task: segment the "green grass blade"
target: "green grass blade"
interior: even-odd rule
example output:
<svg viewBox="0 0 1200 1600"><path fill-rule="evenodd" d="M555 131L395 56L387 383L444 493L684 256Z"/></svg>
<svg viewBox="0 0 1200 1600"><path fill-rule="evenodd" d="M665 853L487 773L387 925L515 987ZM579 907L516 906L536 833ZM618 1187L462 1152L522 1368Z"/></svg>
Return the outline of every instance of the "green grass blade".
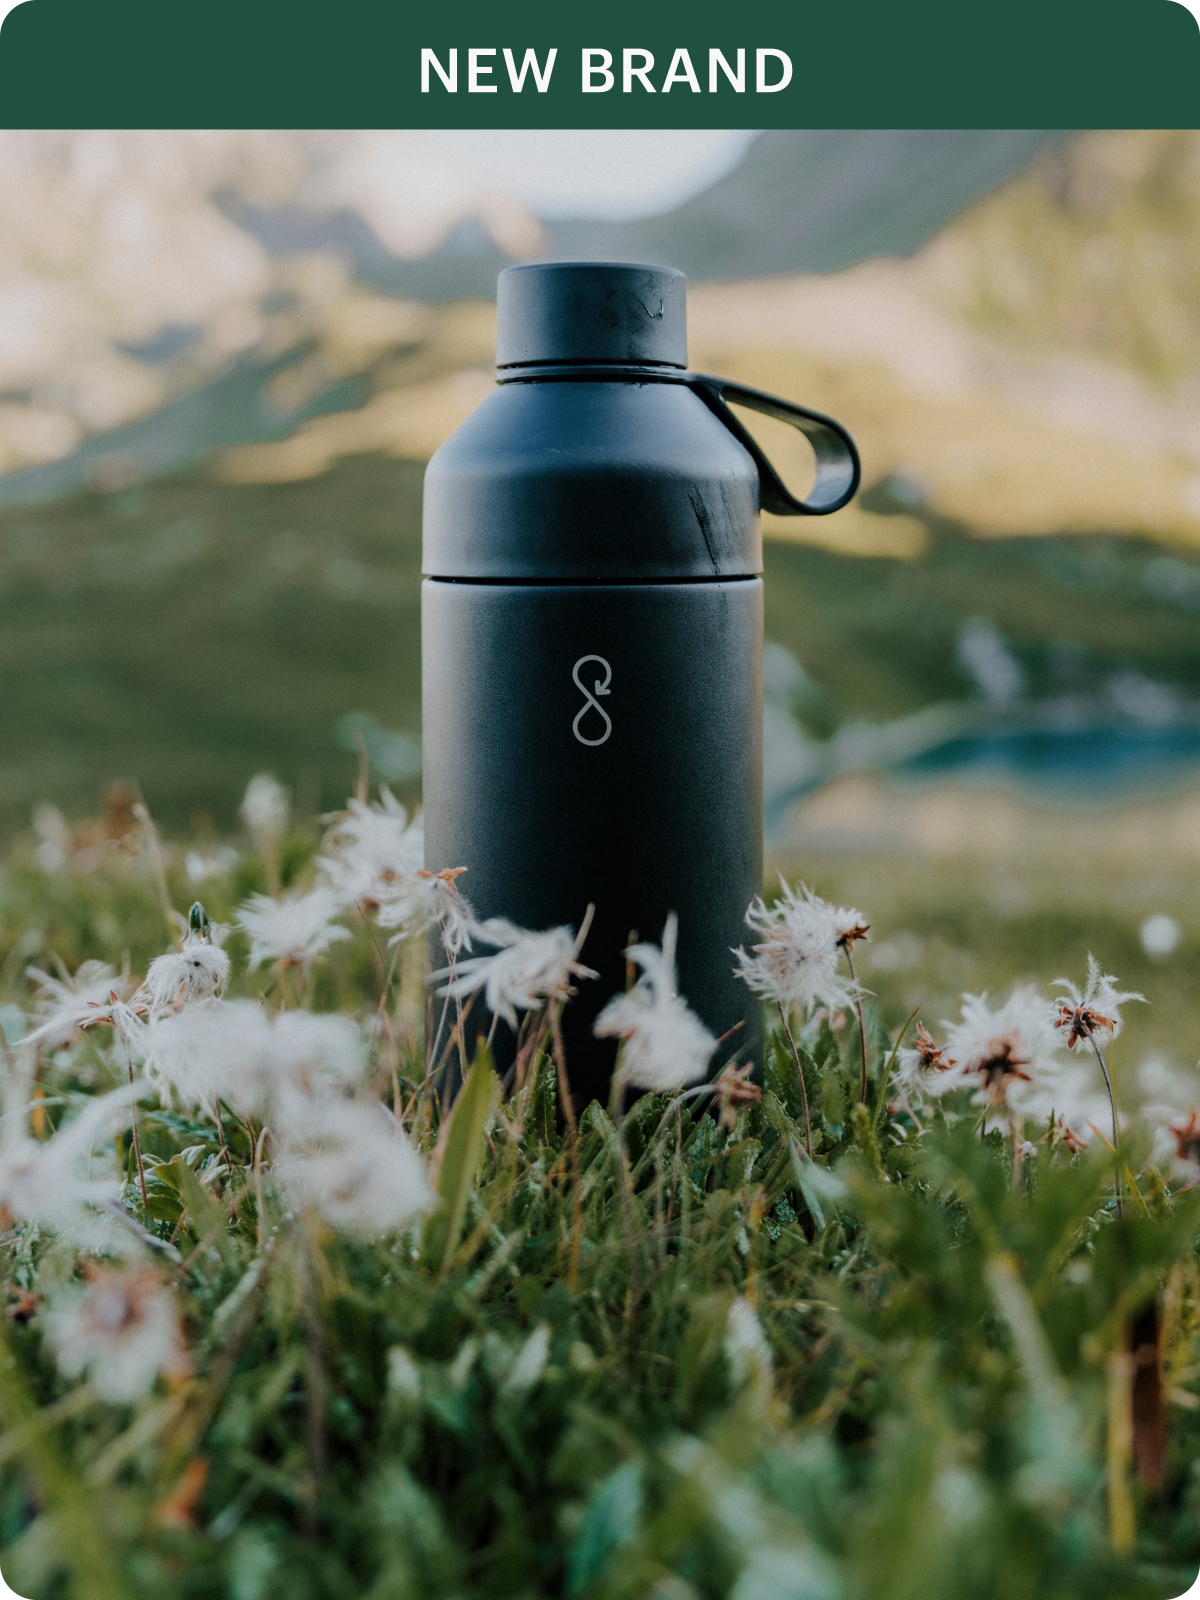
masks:
<svg viewBox="0 0 1200 1600"><path fill-rule="evenodd" d="M499 1086L488 1047L481 1043L453 1108L438 1174L439 1205L426 1226L423 1253L426 1264L443 1274L448 1268L462 1233L470 1192L477 1179L484 1156L486 1126Z"/></svg>

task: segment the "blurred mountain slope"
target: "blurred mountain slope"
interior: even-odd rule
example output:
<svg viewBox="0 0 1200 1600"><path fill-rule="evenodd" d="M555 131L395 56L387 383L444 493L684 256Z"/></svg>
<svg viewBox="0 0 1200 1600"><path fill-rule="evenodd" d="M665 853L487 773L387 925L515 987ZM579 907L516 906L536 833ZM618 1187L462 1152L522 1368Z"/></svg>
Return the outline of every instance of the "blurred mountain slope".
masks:
<svg viewBox="0 0 1200 1600"><path fill-rule="evenodd" d="M861 438L867 483L893 482L917 518L923 509L988 535L1112 531L1193 544L1200 533L1200 134L1122 131L1086 134L1050 144L1019 174L975 200L909 257L878 256L838 272L696 284L691 293L692 364L796 396L843 417ZM264 257L267 291L238 315L257 319L254 343L230 357L227 368L189 390L200 359L187 348L159 360L156 380L172 398L146 418L88 437L67 458L0 478L0 505L132 482L186 465L220 445L219 474L235 481L298 481L362 451L423 460L487 391L494 313L487 302L401 300L358 282L333 248ZM811 175L794 143L758 140L741 167L692 203L698 216L709 203L730 213L741 183L760 219L775 182L830 199L835 171L858 173L850 200L826 207L830 249L881 241L872 217L901 217L887 193L897 146L852 135L831 144L813 135ZM881 524L853 510L827 522L780 523L772 532L865 551L916 552L922 537L918 522ZM1027 146L989 135L983 144L956 133L926 146L925 175L940 171L942 200L950 182L981 181L983 160L1015 162ZM494 251L513 249L513 222L452 221L439 220ZM43 398L0 406L0 428L26 426ZM768 253L778 232L760 222L754 236ZM787 462L795 440L771 441Z"/></svg>
<svg viewBox="0 0 1200 1600"><path fill-rule="evenodd" d="M294 210L317 219L352 216L381 252L396 260L424 258L460 223L469 220L508 257L534 253L542 244L541 226L519 203L465 173L444 153L405 131L298 132L282 130L0 131L0 475L67 460L89 439L134 427L180 398L256 368L269 380L278 361L345 317L345 306L371 297L354 278L345 252L331 246L271 252L237 214ZM140 452L137 431L115 442L142 471L163 470L195 457L207 434L190 435L191 410L173 417L177 446L165 452L161 425L153 448ZM272 437L280 427L269 411L260 422L244 417L248 437ZM392 317L392 344L407 339L403 313ZM388 320L376 293L375 323Z"/></svg>
<svg viewBox="0 0 1200 1600"><path fill-rule="evenodd" d="M905 256L920 248L934 231L974 199L1022 170L1041 152L1067 135L1047 130L870 130L772 130L760 134L737 169L667 214L618 224L575 219L548 225L551 258L639 260L669 263L695 278L750 278L796 272L827 273L876 255Z"/></svg>
<svg viewBox="0 0 1200 1600"><path fill-rule="evenodd" d="M90 481L174 471L221 443L276 439L313 413L311 405L281 410L266 390L281 359L300 356L342 316L341 302L376 300L375 321L386 322L386 300L434 304L494 295L496 273L510 261L573 253L568 244L492 184L481 183L418 134L399 132L178 131L156 132L0 133L0 503L76 491ZM778 271L837 264L876 252L906 253L958 206L1024 163L1053 135L1018 132L907 133L883 130L761 135L739 168L688 205L646 224L646 240L597 224L590 248L603 254L658 254L698 273ZM379 353L378 342L354 372L331 376L318 411L356 404L354 392L334 393L336 380L362 374ZM265 388L261 406L252 402L255 375ZM93 456L116 458L93 470Z"/></svg>
<svg viewBox="0 0 1200 1600"><path fill-rule="evenodd" d="M1200 541L1200 134L1125 131L1085 134L1044 153L1028 170L967 208L908 261L877 260L828 276L697 287L690 305L695 364L722 367L743 380L796 393L844 418L859 434L869 481L895 480L909 500L990 536L1068 531L1138 532L1189 545Z"/></svg>
<svg viewBox="0 0 1200 1600"><path fill-rule="evenodd" d="M1096 532L1134 533L1190 546L1200 537L1200 134L1118 132L1083 135L1045 151L1026 171L972 204L911 257L869 259L841 272L696 284L690 294L691 363L804 401L843 418L859 438L867 486L887 482L907 504L909 519L886 527L853 509L827 520L771 520L774 535L870 552L917 553L923 511L989 536ZM219 471L240 481L278 481L312 475L356 450L425 456L487 384L489 333L481 304L474 357L452 377L394 365L378 381L362 411L305 419L286 443L247 445L221 457ZM805 471L804 447L789 429L752 423L800 483Z"/></svg>

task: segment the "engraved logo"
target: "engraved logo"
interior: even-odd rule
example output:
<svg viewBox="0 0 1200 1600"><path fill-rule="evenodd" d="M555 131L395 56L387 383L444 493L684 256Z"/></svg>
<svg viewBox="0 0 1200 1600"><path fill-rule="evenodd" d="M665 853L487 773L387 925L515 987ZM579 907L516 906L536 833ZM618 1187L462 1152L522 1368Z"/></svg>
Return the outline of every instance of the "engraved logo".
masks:
<svg viewBox="0 0 1200 1600"><path fill-rule="evenodd" d="M612 721L596 697L609 695L612 672L610 664L602 657L592 654L581 658L575 663L572 673L574 683L585 696L585 703L575 716L572 727L575 738L582 744L592 747L603 745L612 733ZM591 689L581 678L581 672L591 662L603 669L603 676L594 678ZM604 726L597 737L587 737L587 730L596 734L601 722Z"/></svg>

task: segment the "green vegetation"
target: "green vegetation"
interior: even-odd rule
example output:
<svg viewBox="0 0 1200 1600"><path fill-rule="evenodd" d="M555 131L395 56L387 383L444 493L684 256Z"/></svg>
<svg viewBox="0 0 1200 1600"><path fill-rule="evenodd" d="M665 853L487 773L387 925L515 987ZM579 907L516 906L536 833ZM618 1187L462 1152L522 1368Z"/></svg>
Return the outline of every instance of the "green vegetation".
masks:
<svg viewBox="0 0 1200 1600"><path fill-rule="evenodd" d="M6 622L0 647L0 737L7 754L0 786L0 818L8 828L24 823L37 802L52 799L75 815L92 811L102 785L115 777L137 782L157 815L186 826L197 807L227 828L249 774L266 766L289 782L310 811L339 802L353 776L355 752L338 748L334 729L344 713L365 710L393 729L419 729L419 465L370 459L356 461L314 481L280 487L222 488L201 477L170 480L112 496L92 495L6 513L0 521L0 571Z"/></svg>
<svg viewBox="0 0 1200 1600"><path fill-rule="evenodd" d="M561 1118L554 1061L536 1051L522 1085L505 1095L482 1048L448 1120L420 1061L421 972L393 970L373 928L356 927L311 973L247 974L241 934L232 936L233 993L360 1016L371 1041L363 1093L393 1105L430 1163L438 1201L428 1218L373 1241L337 1231L280 1186L258 1116L145 1099L138 1114L146 1198L132 1141L118 1134L122 1208L160 1242L138 1253L180 1309L188 1360L132 1403L103 1398L104 1362L82 1383L57 1371L47 1328L78 1257L51 1229L23 1222L1 1244L7 1301L0 1353L0 1546L5 1577L31 1600L217 1600L572 1597L576 1600L960 1600L1081 1600L1096 1595L1164 1600L1185 1590L1200 1564L1200 1260L1200 1192L1145 1164L1149 1140L1133 1124L1126 1138L1125 1216L1114 1210L1113 1164L1100 1139L1084 1155L1041 1142L1013 1180L1008 1144L961 1101L934 1101L917 1123L891 1101L891 1039L904 1021L895 992L868 1006L870 1092L858 1107L859 1053L853 1018L811 1021L798 1035L816 1156L807 1159L799 1077L781 1034L773 1035L761 1099L645 1096L623 1114L589 1106L574 1137ZM29 1025L25 959L133 958L136 972L169 941L147 838L130 835L52 873L19 856L0 879L2 1023L11 1042ZM29 1126L43 1153L127 1067L107 1028L40 1052ZM203 886L209 913L222 916L277 870L248 851ZM315 838L296 833L277 854L285 882L306 882ZM1074 913L1024 947L1053 970L1079 964L1058 944ZM165 887L177 908L194 894L182 851L165 850ZM949 912L943 948L977 935ZM863 956L897 931L879 919Z"/></svg>

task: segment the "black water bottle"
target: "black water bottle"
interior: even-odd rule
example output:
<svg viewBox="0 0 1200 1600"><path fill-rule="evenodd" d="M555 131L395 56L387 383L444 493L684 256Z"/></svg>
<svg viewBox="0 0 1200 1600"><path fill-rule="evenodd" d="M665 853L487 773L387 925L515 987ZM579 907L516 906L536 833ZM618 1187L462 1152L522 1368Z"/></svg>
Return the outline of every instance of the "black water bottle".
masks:
<svg viewBox="0 0 1200 1600"><path fill-rule="evenodd" d="M678 913L679 990L723 1045L714 1060L757 1057L762 1023L753 997L732 972L731 948L743 941L745 909L760 888L762 864L762 566L758 509L818 515L843 506L858 486L854 443L836 422L767 395L686 371L685 278L674 269L621 264L557 263L511 268L498 278L498 386L430 460L425 481L422 627L427 868L467 867L460 885L479 918L500 915L530 929L581 923L590 904L596 909L582 958L601 975L582 986L564 1015L568 1069L578 1103L606 1093L615 1045L591 1035L596 1012L627 981L623 950L633 936L658 941L669 912ZM806 502L794 499L728 406L728 401L792 423L808 436L816 458L816 482ZM502 1057L513 1045L502 1022L497 1036Z"/></svg>

